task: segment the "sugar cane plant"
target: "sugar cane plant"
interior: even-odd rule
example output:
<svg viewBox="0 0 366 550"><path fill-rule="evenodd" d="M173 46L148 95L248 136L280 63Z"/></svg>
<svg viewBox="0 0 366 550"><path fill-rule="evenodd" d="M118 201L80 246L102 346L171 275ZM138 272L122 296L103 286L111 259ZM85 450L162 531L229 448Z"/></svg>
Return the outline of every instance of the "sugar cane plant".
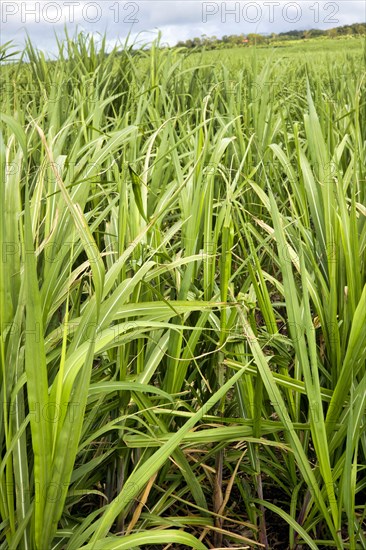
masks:
<svg viewBox="0 0 366 550"><path fill-rule="evenodd" d="M217 52L188 54L180 48L161 48L159 41L140 51L127 45L107 53L106 44L81 35L60 41L57 59L50 62L29 40L20 56L12 57L9 43L2 48L0 132L0 362L1 414L0 433L0 548L6 550L176 548L309 548L366 549L366 416L366 164L366 78L361 41L347 53L334 45L333 54L293 53L295 64L274 49L233 51L220 58Z"/></svg>

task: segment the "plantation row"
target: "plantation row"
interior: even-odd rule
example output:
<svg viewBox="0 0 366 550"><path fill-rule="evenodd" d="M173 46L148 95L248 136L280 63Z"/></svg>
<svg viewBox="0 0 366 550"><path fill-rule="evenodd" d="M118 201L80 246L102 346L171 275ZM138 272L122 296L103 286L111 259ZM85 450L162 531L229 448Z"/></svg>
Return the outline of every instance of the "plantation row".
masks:
<svg viewBox="0 0 366 550"><path fill-rule="evenodd" d="M158 41L147 51L128 48L107 54L106 47L82 36L59 43L59 59L50 62L28 42L20 59L1 66L0 201L0 345L1 379L0 548L16 550L177 548L366 549L365 407L366 403L366 163L366 113L365 74L361 39L347 54L340 41L320 53L315 44L306 51L248 50L184 54L180 49L160 49Z"/></svg>

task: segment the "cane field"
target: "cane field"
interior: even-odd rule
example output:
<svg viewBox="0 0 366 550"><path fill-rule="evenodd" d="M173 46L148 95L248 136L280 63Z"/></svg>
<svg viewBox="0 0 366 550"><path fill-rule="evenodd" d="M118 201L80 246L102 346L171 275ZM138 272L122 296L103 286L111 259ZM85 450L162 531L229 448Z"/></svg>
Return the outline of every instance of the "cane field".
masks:
<svg viewBox="0 0 366 550"><path fill-rule="evenodd" d="M50 60L30 41L13 58L10 44L0 47L0 124L0 391L0 550L100 550L177 549L366 550L366 43L360 38L299 41L276 47L247 47L207 52L161 47L158 39L147 48L122 47L107 52L107 42L80 34L58 41L58 55Z"/></svg>

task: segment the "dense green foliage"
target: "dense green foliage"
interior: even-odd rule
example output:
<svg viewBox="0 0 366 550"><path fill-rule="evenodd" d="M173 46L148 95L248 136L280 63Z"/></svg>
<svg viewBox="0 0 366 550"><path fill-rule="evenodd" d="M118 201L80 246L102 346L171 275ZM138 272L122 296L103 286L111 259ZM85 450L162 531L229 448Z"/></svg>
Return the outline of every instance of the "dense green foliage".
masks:
<svg viewBox="0 0 366 550"><path fill-rule="evenodd" d="M352 37L359 37L366 34L366 23L353 23L355 24L340 26L325 30L319 29L295 30L279 33L264 34L254 33L234 35L225 35L220 38L213 36L209 37L205 35L184 41L178 41L177 47L214 49L231 48L234 46L267 45L277 45L279 42L299 40L314 38L341 38L345 36Z"/></svg>
<svg viewBox="0 0 366 550"><path fill-rule="evenodd" d="M1 449L0 482L1 549L42 550L55 549L214 548L366 548L366 432L366 212L365 200L366 98L362 40L347 53L343 47L295 52L246 50L185 56L179 49L160 49L157 44L138 55L130 49L106 55L104 42L98 46L81 35L60 45L58 61L49 62L28 43L21 61L2 66L0 157L0 325Z"/></svg>

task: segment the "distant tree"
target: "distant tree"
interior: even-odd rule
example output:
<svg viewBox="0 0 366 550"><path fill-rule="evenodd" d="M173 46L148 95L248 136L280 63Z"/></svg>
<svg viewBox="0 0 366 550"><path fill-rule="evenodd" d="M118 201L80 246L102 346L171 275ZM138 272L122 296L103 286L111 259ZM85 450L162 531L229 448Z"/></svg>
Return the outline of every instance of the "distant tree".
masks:
<svg viewBox="0 0 366 550"><path fill-rule="evenodd" d="M326 32L320 29L311 29L311 36L313 37L317 37L322 36L326 34Z"/></svg>
<svg viewBox="0 0 366 550"><path fill-rule="evenodd" d="M254 33L250 33L247 37L249 41L250 44L263 44L265 41L266 40L264 36L259 34Z"/></svg>
<svg viewBox="0 0 366 550"><path fill-rule="evenodd" d="M354 26L354 30L355 34L359 34L361 35L366 34L366 24L355 24Z"/></svg>
<svg viewBox="0 0 366 550"><path fill-rule="evenodd" d="M236 46L244 46L248 44L263 44L270 43L277 40L285 41L292 40L297 40L305 38L325 36L330 38L334 38L338 36L350 35L354 34L359 35L366 35L366 23L354 23L356 24L342 26L333 28L326 31L320 29L300 30L293 30L277 34L273 33L267 36L255 33L251 33L246 36L244 34L234 35L224 35L221 39L215 36L208 37L205 33L200 38L196 37L185 41L179 41L176 47L197 48L204 47L208 49L225 48Z"/></svg>

